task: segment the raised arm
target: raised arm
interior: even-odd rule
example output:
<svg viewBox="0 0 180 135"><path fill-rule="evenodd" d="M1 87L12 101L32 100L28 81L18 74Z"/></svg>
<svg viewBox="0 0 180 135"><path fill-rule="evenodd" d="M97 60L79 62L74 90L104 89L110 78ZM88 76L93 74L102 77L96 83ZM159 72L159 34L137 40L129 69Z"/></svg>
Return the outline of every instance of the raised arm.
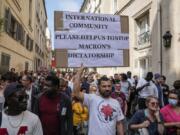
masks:
<svg viewBox="0 0 180 135"><path fill-rule="evenodd" d="M81 76L84 70L85 69L83 65L81 65L81 66L78 70L75 76L74 83L74 88L73 92L74 96L78 98L83 101L84 99L84 93L80 91L81 87L80 83L81 85L80 79L81 81Z"/></svg>

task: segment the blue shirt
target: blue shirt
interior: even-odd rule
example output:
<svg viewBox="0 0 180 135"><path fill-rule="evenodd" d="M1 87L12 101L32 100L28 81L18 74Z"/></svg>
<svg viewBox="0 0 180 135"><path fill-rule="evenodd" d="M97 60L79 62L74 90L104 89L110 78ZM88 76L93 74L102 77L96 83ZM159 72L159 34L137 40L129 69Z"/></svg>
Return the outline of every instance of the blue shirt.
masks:
<svg viewBox="0 0 180 135"><path fill-rule="evenodd" d="M145 116L145 110L140 110L136 112L130 120L129 125L129 126L133 124L140 124L149 119ZM158 130L158 125L157 121L153 121L155 122L150 122L150 124L148 128L147 129L149 133L149 135L159 135Z"/></svg>

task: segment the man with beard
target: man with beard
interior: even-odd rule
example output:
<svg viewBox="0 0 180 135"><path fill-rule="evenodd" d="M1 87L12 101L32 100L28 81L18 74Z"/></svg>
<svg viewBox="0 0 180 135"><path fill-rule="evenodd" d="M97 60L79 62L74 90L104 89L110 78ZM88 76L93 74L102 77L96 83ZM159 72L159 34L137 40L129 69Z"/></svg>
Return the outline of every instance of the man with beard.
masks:
<svg viewBox="0 0 180 135"><path fill-rule="evenodd" d="M72 135L73 128L72 121L72 108L70 99L64 94L60 92L59 87L59 79L55 76L47 76L45 83L44 90L43 89L44 92L40 94L37 98L33 112L34 112L39 115L42 124L44 135Z"/></svg>
<svg viewBox="0 0 180 135"><path fill-rule="evenodd" d="M6 86L4 93L5 101L5 110L3 110L1 114L2 118L0 131L0 135L26 135L24 134L33 135L43 135L41 124L41 123L37 115L34 114L27 110L26 111L27 105L28 96L22 86L17 83L12 83Z"/></svg>
<svg viewBox="0 0 180 135"><path fill-rule="evenodd" d="M89 126L88 135L116 135L116 131L117 131L117 135L122 135L124 134L122 121L124 118L124 116L121 109L119 104L117 100L111 98L112 86L112 82L108 78L104 76L99 80L98 85L99 91L99 95L93 94L88 94L80 92L80 79L82 74L84 70L84 67L82 66L80 67L75 77L76 78L74 84L74 94L77 98L81 99L88 108L90 112L89 113Z"/></svg>

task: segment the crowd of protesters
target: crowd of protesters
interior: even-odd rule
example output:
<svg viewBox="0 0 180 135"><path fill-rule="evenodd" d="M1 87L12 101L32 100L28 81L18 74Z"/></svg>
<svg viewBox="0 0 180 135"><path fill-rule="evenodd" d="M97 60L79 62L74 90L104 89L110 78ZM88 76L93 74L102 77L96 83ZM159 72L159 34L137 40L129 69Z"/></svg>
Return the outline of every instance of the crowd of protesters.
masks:
<svg viewBox="0 0 180 135"><path fill-rule="evenodd" d="M166 83L166 77L157 73L148 72L144 78L140 78L136 75L132 76L131 72L123 73L117 73L113 76L101 75L95 72L88 73L86 69L82 66L73 72L57 72L45 70L36 72L25 71L18 74L13 67L9 72L8 72L1 75L0 84L0 135L52 135L133 135L180 135L180 80L175 80L172 89Z"/></svg>

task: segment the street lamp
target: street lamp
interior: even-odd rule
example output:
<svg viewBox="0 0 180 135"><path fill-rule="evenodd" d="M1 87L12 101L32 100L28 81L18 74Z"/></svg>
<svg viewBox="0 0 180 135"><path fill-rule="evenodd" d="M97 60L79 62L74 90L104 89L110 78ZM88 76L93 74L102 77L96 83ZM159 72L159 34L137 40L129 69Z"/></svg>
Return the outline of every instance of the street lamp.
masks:
<svg viewBox="0 0 180 135"><path fill-rule="evenodd" d="M171 40L172 36L170 32L171 31L165 31L167 32L163 35L163 39L164 47L170 47L171 45Z"/></svg>

